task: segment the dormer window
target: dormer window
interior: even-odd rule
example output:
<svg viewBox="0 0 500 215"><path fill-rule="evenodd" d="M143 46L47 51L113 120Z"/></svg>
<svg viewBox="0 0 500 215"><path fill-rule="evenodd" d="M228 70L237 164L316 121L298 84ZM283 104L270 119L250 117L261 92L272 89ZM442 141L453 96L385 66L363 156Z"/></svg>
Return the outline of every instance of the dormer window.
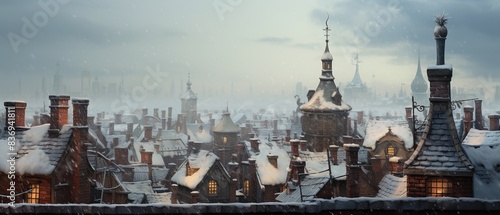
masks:
<svg viewBox="0 0 500 215"><path fill-rule="evenodd" d="M387 147L387 150L386 155L389 157L395 156L396 152L396 150L394 146L390 145Z"/></svg>

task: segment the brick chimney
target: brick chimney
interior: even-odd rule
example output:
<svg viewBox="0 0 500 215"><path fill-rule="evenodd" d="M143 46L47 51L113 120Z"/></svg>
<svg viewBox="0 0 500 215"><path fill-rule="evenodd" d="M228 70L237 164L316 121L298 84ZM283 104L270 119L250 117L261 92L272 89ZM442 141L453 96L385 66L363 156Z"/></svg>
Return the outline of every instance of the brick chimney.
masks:
<svg viewBox="0 0 500 215"><path fill-rule="evenodd" d="M181 133L187 134L186 121L187 123L186 119L186 115L184 114L178 114L177 125L177 130L180 134Z"/></svg>
<svg viewBox="0 0 500 215"><path fill-rule="evenodd" d="M466 106L462 109L464 109L464 133L463 137L466 137L468 133L472 127L473 118L473 114L474 108L469 106Z"/></svg>
<svg viewBox="0 0 500 215"><path fill-rule="evenodd" d="M153 115L157 118L159 118L159 108L154 108L153 111L154 114Z"/></svg>
<svg viewBox="0 0 500 215"><path fill-rule="evenodd" d="M133 128L134 124L132 123L127 123L127 127L126 138L126 142L128 142L132 136L133 134Z"/></svg>
<svg viewBox="0 0 500 215"><path fill-rule="evenodd" d="M115 123L114 122L111 122L109 123L108 132L109 135L114 135L114 127Z"/></svg>
<svg viewBox="0 0 500 215"><path fill-rule="evenodd" d="M343 142L344 144L348 144L353 143L353 139L352 136L344 135L343 138Z"/></svg>
<svg viewBox="0 0 500 215"><path fill-rule="evenodd" d="M55 138L54 137L59 137L59 132L63 125L64 125L68 123L68 116L69 102L68 102L70 98L69 96L62 95L60 96L50 95L49 98L51 102L50 106L49 106L51 111L50 114L51 120L49 132L49 137Z"/></svg>
<svg viewBox="0 0 500 215"><path fill-rule="evenodd" d="M113 147L117 147L119 144L119 138L118 137L114 137L113 140Z"/></svg>
<svg viewBox="0 0 500 215"><path fill-rule="evenodd" d="M484 130L484 122L482 112L482 100L474 100L475 104L475 128L479 130Z"/></svg>
<svg viewBox="0 0 500 215"><path fill-rule="evenodd" d="M163 130L167 129L167 119L166 118L162 118L161 120L162 128Z"/></svg>
<svg viewBox="0 0 500 215"><path fill-rule="evenodd" d="M178 198L178 185L174 183L172 184L171 185L171 192L172 190L171 199L171 204L177 204Z"/></svg>
<svg viewBox="0 0 500 215"><path fill-rule="evenodd" d="M253 152L260 152L259 146L260 142L258 138L250 138L251 148Z"/></svg>
<svg viewBox="0 0 500 215"><path fill-rule="evenodd" d="M357 114L357 123L361 125L363 124L364 120L364 112L362 111L358 111Z"/></svg>
<svg viewBox="0 0 500 215"><path fill-rule="evenodd" d="M121 113L117 113L116 112L115 117L114 123L117 124L121 124L122 122L122 114Z"/></svg>
<svg viewBox="0 0 500 215"><path fill-rule="evenodd" d="M191 202L189 203L194 204L198 203L198 201L199 191L192 191L190 194L191 198Z"/></svg>
<svg viewBox="0 0 500 215"><path fill-rule="evenodd" d="M72 203L90 203L91 187L88 176L89 171L87 163L87 146L86 146L88 134L88 128L87 115L89 100L87 99L72 99L73 109L73 124L72 128L73 132L73 142L70 155L71 155L72 169L70 193ZM68 107L66 98L62 98L63 101L54 99L50 101L60 101L60 103L51 103L51 109L59 110L62 115L66 114L66 123L67 121L67 113ZM59 121L60 117L57 120L59 124L63 121Z"/></svg>
<svg viewBox="0 0 500 215"><path fill-rule="evenodd" d="M359 197L359 183L361 173L361 169L359 165L358 164L358 157L359 145L353 144L345 144L343 145L345 152L346 150L346 168L347 172L346 185L346 191L347 197Z"/></svg>
<svg viewBox="0 0 500 215"><path fill-rule="evenodd" d="M404 159L403 159L399 157L391 157L389 160L389 161L391 165L391 171L394 176L402 177L404 175L403 172Z"/></svg>
<svg viewBox="0 0 500 215"><path fill-rule="evenodd" d="M14 123L13 127L17 130L19 129L17 128L24 128L25 126L25 114L26 106L27 106L26 102L18 101L7 101L5 102L4 102L6 117L4 130L8 131L9 124L9 120L10 122L14 121Z"/></svg>
<svg viewBox="0 0 500 215"><path fill-rule="evenodd" d="M125 166L121 168L125 169L124 170L124 172L122 174L122 180L125 182L133 182L134 180L134 167Z"/></svg>
<svg viewBox="0 0 500 215"><path fill-rule="evenodd" d="M278 168L278 155L273 154L269 154L267 155L268 161L271 165L273 165L277 170Z"/></svg>
<svg viewBox="0 0 500 215"><path fill-rule="evenodd" d="M299 150L300 140L296 139L292 139L294 140L290 140L290 142L291 152L292 156L298 157L300 156L299 154Z"/></svg>
<svg viewBox="0 0 500 215"><path fill-rule="evenodd" d="M285 142L289 142L291 139L291 129L286 129L286 133Z"/></svg>
<svg viewBox="0 0 500 215"><path fill-rule="evenodd" d="M257 185L256 164L256 160L252 158L250 158L248 159L249 165L249 185L248 198L248 202L256 202L257 190L258 189Z"/></svg>
<svg viewBox="0 0 500 215"><path fill-rule="evenodd" d="M143 148L140 152L141 156L141 163L146 163L148 167L148 179L152 181L152 158L153 152L145 151Z"/></svg>
<svg viewBox="0 0 500 215"><path fill-rule="evenodd" d="M329 148L330 158L333 164L334 165L338 165L338 152L339 146L335 145L330 145Z"/></svg>
<svg viewBox="0 0 500 215"><path fill-rule="evenodd" d="M300 140L300 151L307 151L307 141L305 140Z"/></svg>
<svg viewBox="0 0 500 215"><path fill-rule="evenodd" d="M292 170L291 168L292 174L292 181L297 185L298 183L300 174L304 173L305 168L306 164L306 162L301 160L292 160Z"/></svg>
<svg viewBox="0 0 500 215"><path fill-rule="evenodd" d="M167 126L167 130L171 130L172 128L172 107L168 107L168 111Z"/></svg>
<svg viewBox="0 0 500 215"><path fill-rule="evenodd" d="M500 130L499 119L500 119L500 115L498 114L492 114L488 115L488 116L490 123L489 130L491 131L495 131Z"/></svg>
<svg viewBox="0 0 500 215"><path fill-rule="evenodd" d="M146 140L147 141L154 139L151 137L153 136L152 134L153 126L151 125L145 125L144 128L144 137Z"/></svg>
<svg viewBox="0 0 500 215"><path fill-rule="evenodd" d="M115 162L120 165L129 165L128 154L128 148L120 147L116 147L114 148L115 156Z"/></svg>

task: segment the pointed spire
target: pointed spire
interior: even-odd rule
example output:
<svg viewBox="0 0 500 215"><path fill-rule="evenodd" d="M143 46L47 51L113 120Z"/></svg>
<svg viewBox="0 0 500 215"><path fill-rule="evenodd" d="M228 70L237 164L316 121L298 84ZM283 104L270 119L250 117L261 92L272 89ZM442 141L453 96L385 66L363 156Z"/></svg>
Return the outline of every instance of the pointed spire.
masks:
<svg viewBox="0 0 500 215"><path fill-rule="evenodd" d="M411 84L412 94L415 95L415 93L426 93L427 89L427 84L423 77L421 69L420 56L420 49L418 49L418 62L416 74Z"/></svg>
<svg viewBox="0 0 500 215"><path fill-rule="evenodd" d="M325 32L325 40L326 44L324 53L322 59L322 61L329 60L333 60L333 58L331 54L330 53L328 44L329 42L329 31L331 31L331 30L328 25L329 15L328 16L325 22L325 29L323 29Z"/></svg>
<svg viewBox="0 0 500 215"><path fill-rule="evenodd" d="M188 73L187 89L191 89L192 82L191 84L190 80L190 73Z"/></svg>
<svg viewBox="0 0 500 215"><path fill-rule="evenodd" d="M364 86L364 84L361 79L359 73L359 63L363 62L359 60L359 57L357 53L356 54L353 60L353 65L355 65L355 72L354 76L352 80L348 85L357 86Z"/></svg>

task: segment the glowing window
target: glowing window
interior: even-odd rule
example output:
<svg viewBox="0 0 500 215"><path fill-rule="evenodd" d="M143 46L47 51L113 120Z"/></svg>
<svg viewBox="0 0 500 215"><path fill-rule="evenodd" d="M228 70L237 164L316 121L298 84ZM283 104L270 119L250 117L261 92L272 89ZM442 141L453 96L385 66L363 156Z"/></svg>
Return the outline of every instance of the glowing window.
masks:
<svg viewBox="0 0 500 215"><path fill-rule="evenodd" d="M223 143L226 144L228 139L225 135L223 138Z"/></svg>
<svg viewBox="0 0 500 215"><path fill-rule="evenodd" d="M211 195L217 195L217 181L213 180L211 180L210 182L209 180L208 190L208 194Z"/></svg>
<svg viewBox="0 0 500 215"><path fill-rule="evenodd" d="M249 181L250 180L246 179L244 181L243 191L244 195L248 195L249 189Z"/></svg>
<svg viewBox="0 0 500 215"><path fill-rule="evenodd" d="M31 191L27 193L27 199L28 203L39 203L40 189L39 184L31 184L30 187Z"/></svg>
<svg viewBox="0 0 500 215"><path fill-rule="evenodd" d="M394 156L396 154L395 151L395 147L391 145L387 147L387 156Z"/></svg>
<svg viewBox="0 0 500 215"><path fill-rule="evenodd" d="M427 196L436 197L440 197L451 196L452 194L452 185L451 181L445 178L431 178L426 181Z"/></svg>

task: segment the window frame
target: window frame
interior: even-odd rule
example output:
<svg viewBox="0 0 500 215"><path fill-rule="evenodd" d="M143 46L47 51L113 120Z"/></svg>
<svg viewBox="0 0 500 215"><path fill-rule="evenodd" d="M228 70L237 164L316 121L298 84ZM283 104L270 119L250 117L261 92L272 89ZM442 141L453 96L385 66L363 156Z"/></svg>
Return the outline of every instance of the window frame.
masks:
<svg viewBox="0 0 500 215"><path fill-rule="evenodd" d="M396 156L397 152L396 154L396 147L394 147L391 143L388 147L387 145L386 152L386 156L389 157ZM390 151L391 148L393 153L390 153L391 149Z"/></svg>
<svg viewBox="0 0 500 215"><path fill-rule="evenodd" d="M249 193L250 186L249 181L249 179L244 179L243 188L243 192L245 196L246 194L246 197Z"/></svg>
<svg viewBox="0 0 500 215"><path fill-rule="evenodd" d="M210 180L208 184L208 195L213 196L219 195L218 194L218 184L216 180Z"/></svg>
<svg viewBox="0 0 500 215"><path fill-rule="evenodd" d="M449 197L453 196L453 185L452 180L449 179L444 177L434 177L426 179L426 196L431 197Z"/></svg>
<svg viewBox="0 0 500 215"><path fill-rule="evenodd" d="M31 183L29 186L29 188L31 191L27 193L26 197L27 203L37 204L40 203L40 184L38 183Z"/></svg>

